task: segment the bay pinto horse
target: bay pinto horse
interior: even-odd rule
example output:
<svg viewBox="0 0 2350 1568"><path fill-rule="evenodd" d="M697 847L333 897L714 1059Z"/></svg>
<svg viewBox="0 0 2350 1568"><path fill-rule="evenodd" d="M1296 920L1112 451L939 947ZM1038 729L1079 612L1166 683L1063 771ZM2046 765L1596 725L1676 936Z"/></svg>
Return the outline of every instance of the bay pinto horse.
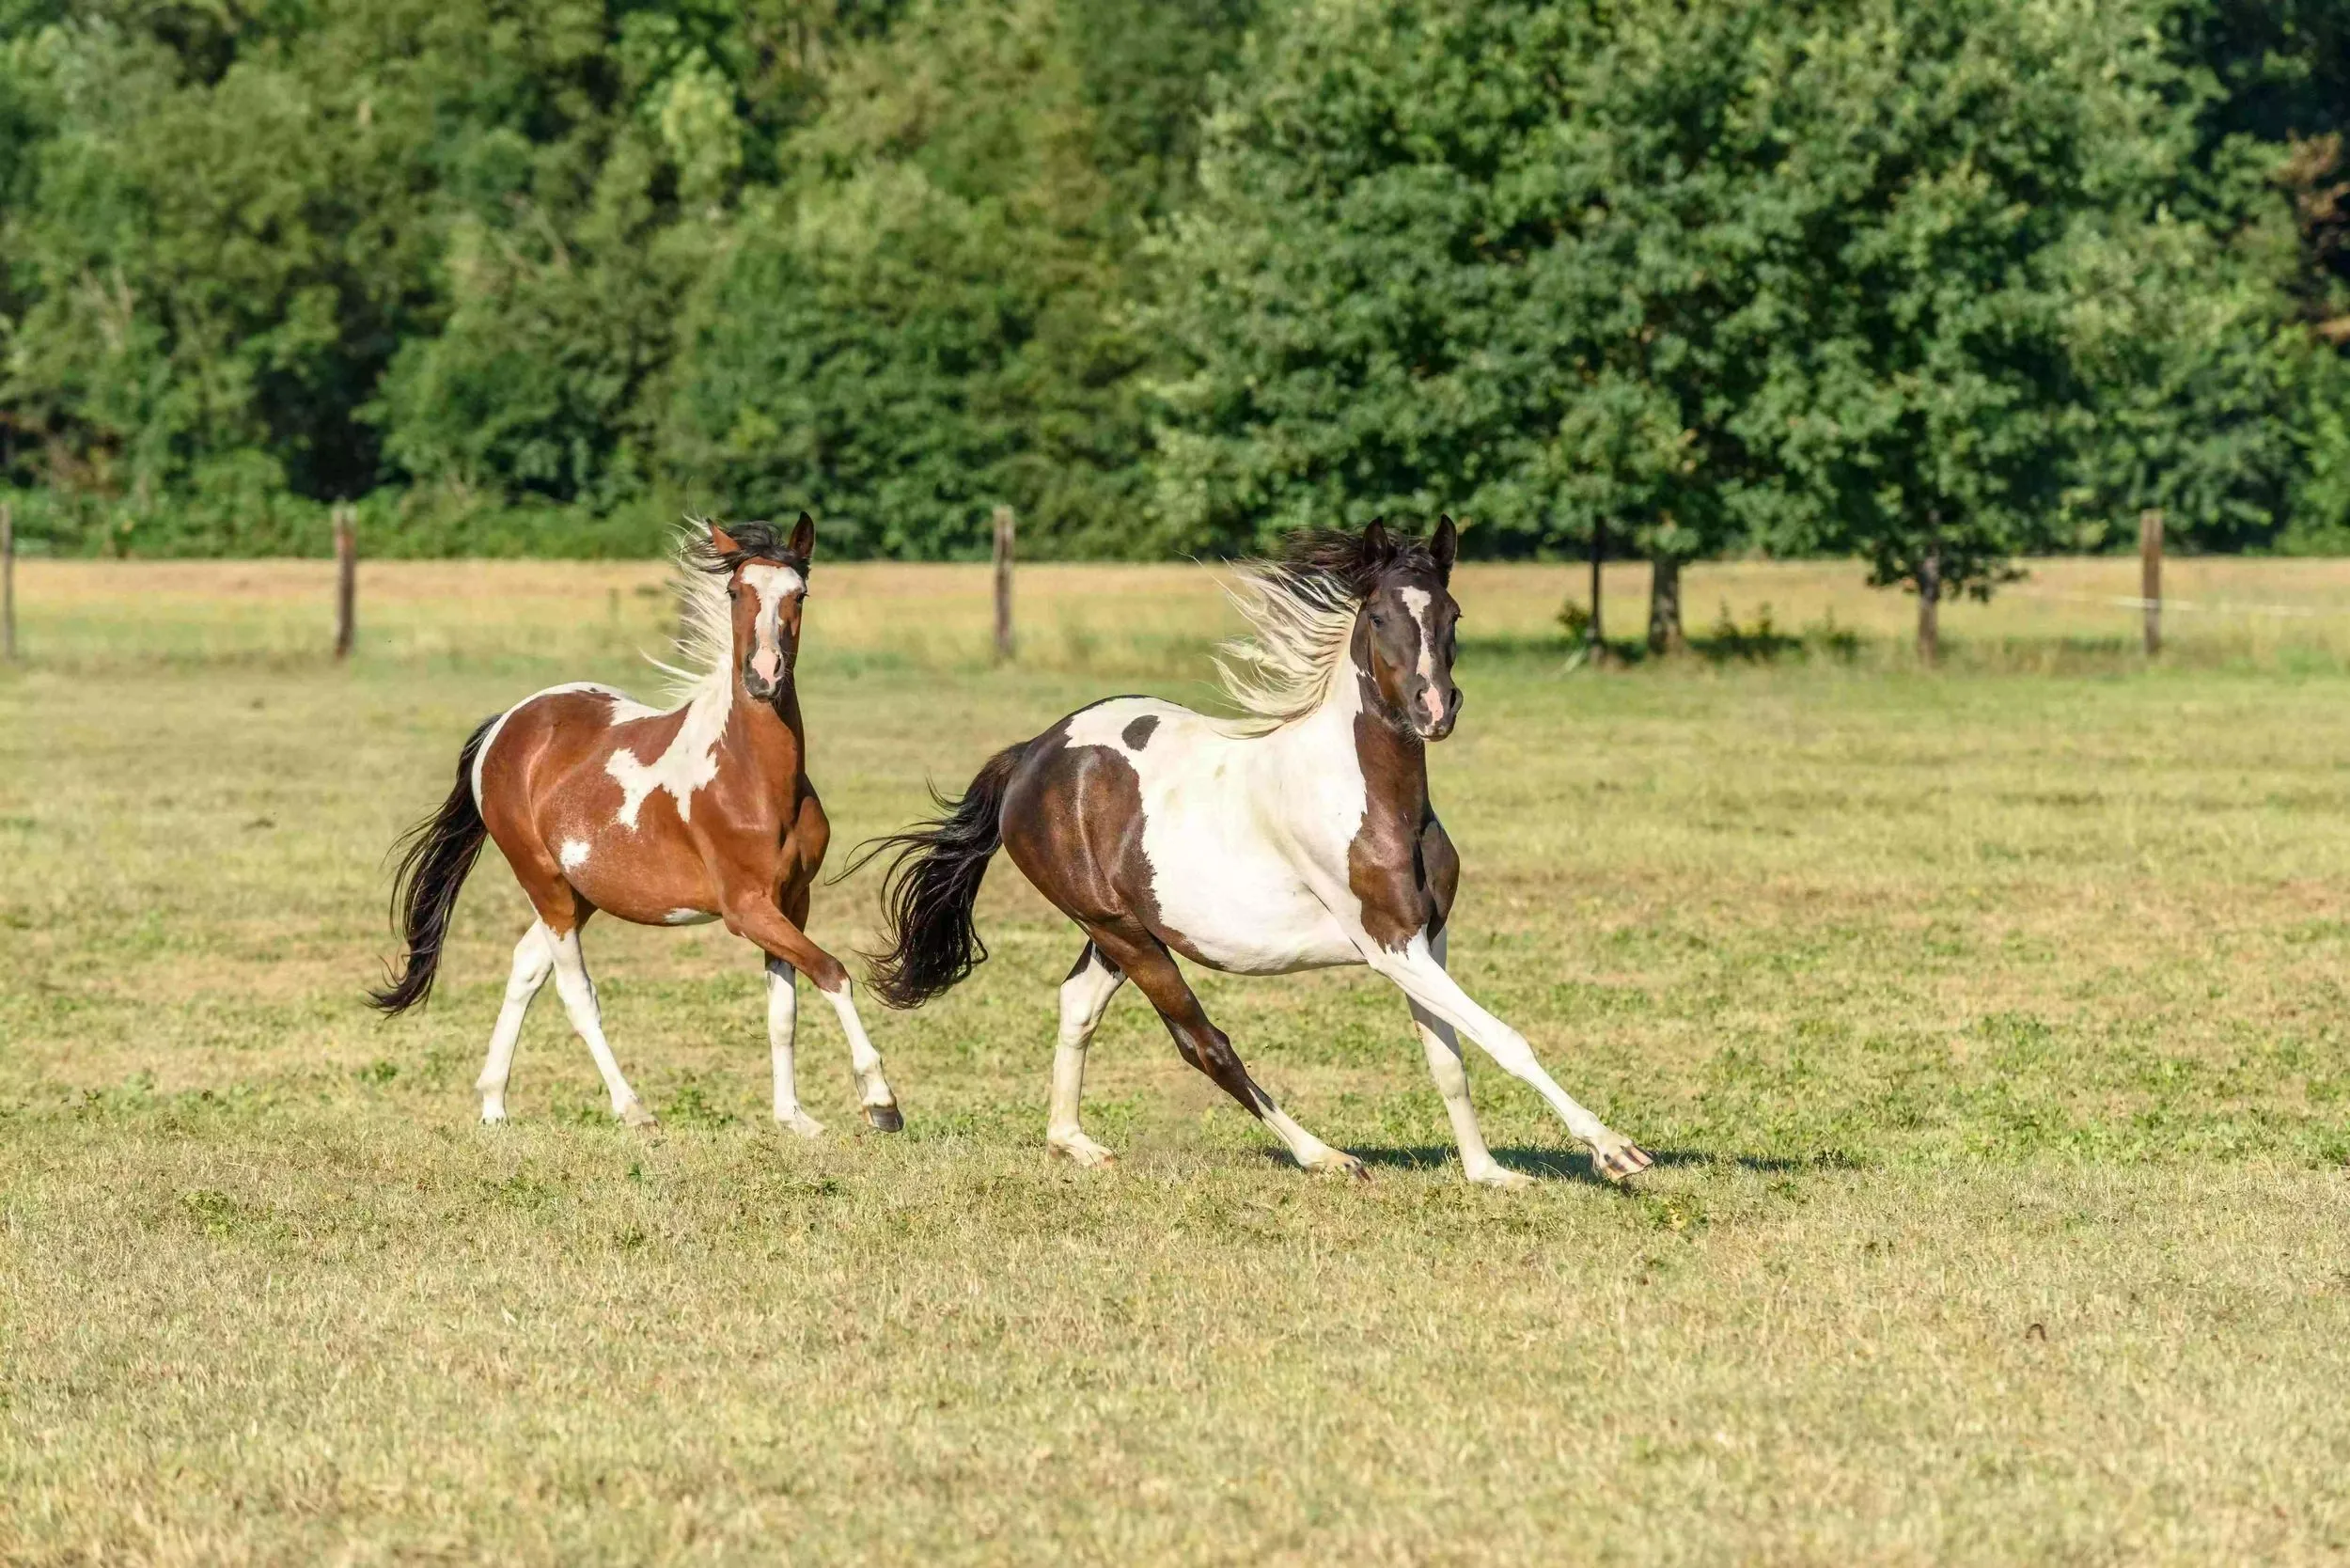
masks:
<svg viewBox="0 0 2350 1568"><path fill-rule="evenodd" d="M609 687L583 682L550 687L481 725L460 751L455 786L439 811L408 833L393 900L407 949L401 971L369 999L387 1015L401 1012L430 996L456 898L486 836L501 849L538 917L514 948L510 976L478 1087L483 1121L502 1122L512 1058L527 1007L551 972L572 1025L589 1048L620 1121L640 1126L655 1120L629 1086L602 1030L598 1002L581 953L581 927L599 909L640 925L689 925L719 919L765 953L776 1121L810 1138L823 1130L799 1105L794 1070L797 974L804 971L831 1003L846 1034L864 1114L873 1128L894 1133L902 1122L880 1058L858 1018L846 968L805 934L810 890L826 853L830 824L805 771L806 746L793 677L816 527L805 512L786 541L767 523L688 526L678 555L684 603L671 709L659 711Z"/></svg>
<svg viewBox="0 0 2350 1568"><path fill-rule="evenodd" d="M874 958L872 990L893 1007L914 1006L955 984L987 955L971 917L987 862L1000 845L1036 888L1081 928L1087 943L1061 988L1047 1147L1087 1167L1113 1158L1079 1128L1079 1101L1088 1044L1115 992L1130 977L1161 1015L1180 1053L1272 1129L1305 1168L1364 1175L1359 1160L1328 1147L1280 1110L1208 1018L1169 952L1221 971L1261 975L1362 963L1402 990L1472 1183L1515 1188L1528 1180L1494 1160L1476 1123L1458 1037L1464 1034L1545 1098L1590 1150L1596 1172L1619 1182L1650 1166L1652 1158L1576 1103L1550 1077L1521 1035L1472 1000L1445 970L1446 925L1458 885L1459 858L1430 804L1425 747L1451 732L1462 704L1451 676L1459 607L1449 592L1458 531L1448 517L1428 541L1392 535L1377 521L1361 532L1311 532L1293 537L1280 561L1250 567L1233 589L1255 636L1228 646L1218 670L1245 719L1216 719L1156 698L1127 697L1104 700L995 756L940 818L863 847L857 860L895 848L883 893L892 946Z"/></svg>

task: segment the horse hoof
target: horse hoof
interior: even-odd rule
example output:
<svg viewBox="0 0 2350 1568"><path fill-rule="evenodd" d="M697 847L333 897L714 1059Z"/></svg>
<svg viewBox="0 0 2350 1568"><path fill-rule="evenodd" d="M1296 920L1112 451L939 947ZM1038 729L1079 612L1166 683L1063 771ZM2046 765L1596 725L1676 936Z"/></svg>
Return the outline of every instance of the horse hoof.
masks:
<svg viewBox="0 0 2350 1568"><path fill-rule="evenodd" d="M898 1106L894 1104L864 1106L864 1114L869 1123L874 1130L884 1133L897 1133L902 1130L903 1121Z"/></svg>
<svg viewBox="0 0 2350 1568"><path fill-rule="evenodd" d="M617 1113L620 1122L630 1127L646 1128L658 1126L657 1117L639 1101L633 1100Z"/></svg>
<svg viewBox="0 0 2350 1568"><path fill-rule="evenodd" d="M1489 1170L1471 1175L1467 1179L1474 1184L1499 1191L1521 1191L1528 1189L1534 1184L1531 1176L1496 1166Z"/></svg>
<svg viewBox="0 0 2350 1568"><path fill-rule="evenodd" d="M1116 1165L1116 1156L1112 1152L1082 1135L1063 1141L1048 1141L1048 1152L1067 1159L1082 1168L1105 1168Z"/></svg>
<svg viewBox="0 0 2350 1568"><path fill-rule="evenodd" d="M805 1139L815 1139L821 1137L825 1130L822 1124L803 1111L796 1111L788 1116L776 1118L777 1125L784 1130Z"/></svg>
<svg viewBox="0 0 2350 1568"><path fill-rule="evenodd" d="M1610 1146L1593 1146L1591 1157L1594 1169L1608 1182L1620 1184L1650 1168L1653 1162L1651 1156L1630 1141L1621 1141Z"/></svg>
<svg viewBox="0 0 2350 1568"><path fill-rule="evenodd" d="M1343 1152L1332 1151L1328 1155L1317 1161L1308 1168L1314 1174L1334 1179L1347 1179L1360 1183L1371 1182L1370 1168L1358 1158Z"/></svg>

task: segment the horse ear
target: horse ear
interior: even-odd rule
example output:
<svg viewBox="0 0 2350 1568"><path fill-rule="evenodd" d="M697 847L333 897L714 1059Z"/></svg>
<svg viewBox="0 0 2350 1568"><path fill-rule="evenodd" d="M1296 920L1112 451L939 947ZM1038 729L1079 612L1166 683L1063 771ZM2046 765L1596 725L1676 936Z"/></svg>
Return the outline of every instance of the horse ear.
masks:
<svg viewBox="0 0 2350 1568"><path fill-rule="evenodd" d="M1457 558L1458 530L1453 519L1444 514L1431 541L1431 550L1441 580L1449 584L1449 575Z"/></svg>
<svg viewBox="0 0 2350 1568"><path fill-rule="evenodd" d="M1365 527L1363 541L1366 556L1373 561L1383 563L1392 552L1392 544L1384 525L1384 518L1375 518Z"/></svg>
<svg viewBox="0 0 2350 1568"><path fill-rule="evenodd" d="M811 515L804 510L791 535L787 547L790 553L797 557L804 562L811 561L816 541L816 525Z"/></svg>
<svg viewBox="0 0 2350 1568"><path fill-rule="evenodd" d="M740 554L741 548L735 540L719 524L712 523L709 526L709 536L711 547L714 554L722 557Z"/></svg>

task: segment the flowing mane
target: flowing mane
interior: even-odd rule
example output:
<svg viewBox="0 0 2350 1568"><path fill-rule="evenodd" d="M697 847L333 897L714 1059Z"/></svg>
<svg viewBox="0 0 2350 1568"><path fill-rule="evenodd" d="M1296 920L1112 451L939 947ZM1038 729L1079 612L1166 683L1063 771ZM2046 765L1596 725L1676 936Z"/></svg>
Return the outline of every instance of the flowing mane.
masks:
<svg viewBox="0 0 2350 1568"><path fill-rule="evenodd" d="M1241 559L1222 587L1249 627L1248 635L1220 644L1214 659L1226 698L1243 712L1236 729L1261 731L1304 716L1323 703L1334 674L1344 666L1353 628L1361 605L1384 572L1398 566L1434 566L1425 541L1390 535L1385 551L1374 550L1358 532L1308 528L1288 537L1277 559Z"/></svg>
<svg viewBox="0 0 2350 1568"><path fill-rule="evenodd" d="M670 586L680 606L678 628L673 639L673 662L649 657L649 661L667 678L665 695L671 707L687 706L701 698L728 699L731 694L733 638L731 613L725 587L729 573L745 559L766 559L793 567L806 579L808 563L790 552L782 533L768 522L748 522L727 525L740 548L732 553L718 552L712 540L710 520L689 517L677 528L671 553Z"/></svg>

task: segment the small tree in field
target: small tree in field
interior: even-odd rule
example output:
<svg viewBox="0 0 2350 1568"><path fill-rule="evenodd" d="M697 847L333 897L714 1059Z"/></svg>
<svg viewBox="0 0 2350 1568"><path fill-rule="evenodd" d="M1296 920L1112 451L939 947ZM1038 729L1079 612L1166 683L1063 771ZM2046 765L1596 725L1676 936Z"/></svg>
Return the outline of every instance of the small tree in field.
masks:
<svg viewBox="0 0 2350 1568"><path fill-rule="evenodd" d="M1658 564L1653 640L1678 640L1678 566L1738 535L1751 493L1768 483L1732 421L1755 386L1762 339L1753 318L1755 228L1742 204L1778 151L1748 107L1768 79L1753 67L1769 7L1688 8L1665 0L1473 8L1366 3L1301 8L1269 38L1208 139L1201 205L1167 238L1172 287L1160 321L1189 371L1164 385L1158 517L1170 546L1232 549L1297 524L1450 510L1475 514L1481 552L1579 548L1603 527Z"/></svg>
<svg viewBox="0 0 2350 1568"><path fill-rule="evenodd" d="M2071 348L2072 259L2083 233L2107 215L2128 165L2163 129L2178 77L2146 15L2076 0L1963 0L1923 8L1892 0L1862 0L1815 12L1811 27L1787 39L1769 113L1789 149L1770 197L1774 265L1763 309L1780 322L1762 390L1740 428L1770 451L1809 504L1781 514L1774 543L1862 555L1876 586L1905 585L1918 594L1919 656L1938 656L1938 606L1953 593L1984 597L2013 573L2013 557L2055 543L2076 444L2090 423L2089 396Z"/></svg>
<svg viewBox="0 0 2350 1568"><path fill-rule="evenodd" d="M2269 200L2225 240L2206 227L2170 218L2128 226L2082 247L2074 329L2076 356L2089 384L2094 425L2080 444L2076 508L2094 520L2123 524L2147 508L2162 512L2170 538L2193 549L2240 550L2271 544L2286 526L2301 456L2294 403L2309 355L2328 353L2290 320L2291 297L2279 283L2294 261L2293 237L2279 202Z"/></svg>

